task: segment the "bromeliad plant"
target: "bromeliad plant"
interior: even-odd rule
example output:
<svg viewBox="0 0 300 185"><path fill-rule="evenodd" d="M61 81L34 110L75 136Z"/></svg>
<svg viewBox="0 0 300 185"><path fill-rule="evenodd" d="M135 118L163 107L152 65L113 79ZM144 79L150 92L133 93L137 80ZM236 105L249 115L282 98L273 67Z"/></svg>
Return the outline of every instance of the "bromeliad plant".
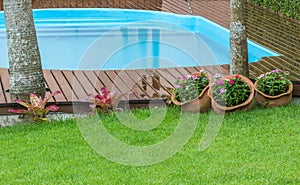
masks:
<svg viewBox="0 0 300 185"><path fill-rule="evenodd" d="M206 73L203 70L198 73L190 75L186 75L179 79L175 82L175 88L173 91L174 95L175 93L175 97L179 102L183 102L195 99L196 98L200 95L204 88L209 85L209 80Z"/></svg>
<svg viewBox="0 0 300 185"><path fill-rule="evenodd" d="M220 105L228 107L232 107L240 104L244 102L249 98L251 91L247 83L244 82L239 75L235 75L231 78L221 78L221 74L217 74L213 77L215 78L215 82L213 83L211 87L212 91L212 97L216 103L217 102Z"/></svg>
<svg viewBox="0 0 300 185"><path fill-rule="evenodd" d="M274 96L287 92L289 88L289 86L292 82L288 79L289 77L289 72L278 70L280 69L276 69L261 75L260 76L256 78L257 82L257 89L265 94L270 96Z"/></svg>
<svg viewBox="0 0 300 185"><path fill-rule="evenodd" d="M59 110L59 107L55 105L52 105L46 106L47 103L50 98L58 94L60 94L60 91L56 91L51 94L43 99L42 99L41 95L40 97L36 96L38 95L32 94L29 95L30 101L28 102L21 100L15 100L15 102L27 108L27 110L23 109L9 109L8 112L15 113L22 115L28 115L35 121L47 121L46 115L51 111L56 112Z"/></svg>
<svg viewBox="0 0 300 185"><path fill-rule="evenodd" d="M118 93L109 91L107 87L102 87L99 91L95 96L91 95L89 95L86 99L82 99L81 101L86 102L90 102L90 107L94 109L99 113L107 113L113 110L117 110L117 108L118 104L123 96L127 94L130 94L130 92L128 92L116 95Z"/></svg>

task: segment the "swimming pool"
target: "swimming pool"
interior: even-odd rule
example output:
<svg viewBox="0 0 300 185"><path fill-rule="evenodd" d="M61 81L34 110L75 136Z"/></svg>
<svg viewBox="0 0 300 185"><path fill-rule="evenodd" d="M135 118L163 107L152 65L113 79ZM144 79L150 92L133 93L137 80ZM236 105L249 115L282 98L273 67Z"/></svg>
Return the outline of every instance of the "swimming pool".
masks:
<svg viewBox="0 0 300 185"><path fill-rule="evenodd" d="M41 54L43 69L133 69L175 67L179 66L183 67L204 65L229 64L229 30L199 16L179 15L163 12L140 10L93 8L87 8L83 9L41 9L33 11L34 19L38 37L39 46ZM249 40L248 44L249 62L258 61L261 57L268 56L277 56L278 54ZM8 62L6 40L5 25L3 12L0 12L0 67L8 67Z"/></svg>

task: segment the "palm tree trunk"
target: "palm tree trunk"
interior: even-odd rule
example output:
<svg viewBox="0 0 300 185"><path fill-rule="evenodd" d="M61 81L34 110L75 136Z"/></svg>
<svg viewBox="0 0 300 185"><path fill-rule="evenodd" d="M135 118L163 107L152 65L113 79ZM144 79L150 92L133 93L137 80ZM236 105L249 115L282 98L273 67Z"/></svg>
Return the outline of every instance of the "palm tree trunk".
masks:
<svg viewBox="0 0 300 185"><path fill-rule="evenodd" d="M230 21L230 73L233 74L240 74L244 76L249 77L248 56L247 37L245 23L245 17L244 12L245 0L231 0L230 5L231 12Z"/></svg>
<svg viewBox="0 0 300 185"><path fill-rule="evenodd" d="M9 67L10 75L10 92L12 99L28 99L28 95L31 93L44 96L45 92L45 83L42 69L40 56L36 34L36 31L34 25L32 13L32 0L3 0L4 5L4 9L6 24L7 39L8 49Z"/></svg>

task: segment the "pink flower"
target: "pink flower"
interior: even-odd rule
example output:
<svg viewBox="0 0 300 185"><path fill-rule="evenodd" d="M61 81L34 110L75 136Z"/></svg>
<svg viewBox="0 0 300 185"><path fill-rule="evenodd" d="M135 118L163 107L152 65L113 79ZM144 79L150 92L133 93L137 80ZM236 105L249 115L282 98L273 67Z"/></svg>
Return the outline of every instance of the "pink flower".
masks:
<svg viewBox="0 0 300 185"><path fill-rule="evenodd" d="M219 85L223 85L224 83L224 81L220 80L216 83Z"/></svg>
<svg viewBox="0 0 300 185"><path fill-rule="evenodd" d="M214 75L214 78L218 78L217 79L221 77L221 75L217 73L217 74Z"/></svg>
<svg viewBox="0 0 300 185"><path fill-rule="evenodd" d="M47 108L52 111L55 112L57 112L59 109L59 107L55 105L49 105Z"/></svg>
<svg viewBox="0 0 300 185"><path fill-rule="evenodd" d="M193 80L199 79L198 78L198 76L196 75L194 75L192 76Z"/></svg>
<svg viewBox="0 0 300 185"><path fill-rule="evenodd" d="M100 90L99 95L98 93L95 97L95 101L100 104L105 103L103 104L110 103L112 101L111 96L112 93L105 87L102 87Z"/></svg>
<svg viewBox="0 0 300 185"><path fill-rule="evenodd" d="M110 92L106 87L102 87L100 90L101 94L105 95L110 94Z"/></svg>
<svg viewBox="0 0 300 185"><path fill-rule="evenodd" d="M186 75L182 78L185 80L189 79L191 76L192 75Z"/></svg>
<svg viewBox="0 0 300 185"><path fill-rule="evenodd" d="M280 70L278 69L274 69L276 70L272 70L271 72L276 73L276 72L280 72Z"/></svg>
<svg viewBox="0 0 300 185"><path fill-rule="evenodd" d="M261 75L257 78L259 79L265 76L264 74L259 74Z"/></svg>
<svg viewBox="0 0 300 185"><path fill-rule="evenodd" d="M226 89L222 88L221 90L220 88L220 94L222 94L226 93Z"/></svg>
<svg viewBox="0 0 300 185"><path fill-rule="evenodd" d="M235 83L233 82L235 81L231 80L228 82L232 85Z"/></svg>
<svg viewBox="0 0 300 185"><path fill-rule="evenodd" d="M175 87L176 89L180 88L180 85L176 85Z"/></svg>

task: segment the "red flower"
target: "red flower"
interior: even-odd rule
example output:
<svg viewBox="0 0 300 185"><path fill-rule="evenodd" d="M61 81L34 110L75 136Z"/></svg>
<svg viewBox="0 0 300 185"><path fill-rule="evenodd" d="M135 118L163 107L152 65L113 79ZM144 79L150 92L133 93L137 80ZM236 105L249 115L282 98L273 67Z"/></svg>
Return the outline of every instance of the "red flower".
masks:
<svg viewBox="0 0 300 185"><path fill-rule="evenodd" d="M238 75L236 75L235 78L238 79L241 77Z"/></svg>

